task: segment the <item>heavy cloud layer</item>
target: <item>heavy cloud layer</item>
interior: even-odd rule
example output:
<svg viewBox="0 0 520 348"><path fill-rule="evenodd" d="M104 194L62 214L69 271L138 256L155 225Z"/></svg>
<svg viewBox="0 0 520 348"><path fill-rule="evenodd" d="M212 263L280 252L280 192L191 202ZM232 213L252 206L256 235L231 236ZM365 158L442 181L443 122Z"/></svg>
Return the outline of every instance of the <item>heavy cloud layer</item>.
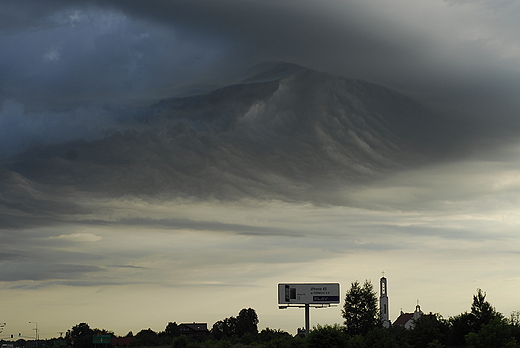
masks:
<svg viewBox="0 0 520 348"><path fill-rule="evenodd" d="M181 85L191 79L196 82L222 79L235 68L263 60L284 60L319 70L383 83L414 92L431 101L466 104L474 112L496 110L507 113L518 104L511 98L518 89L518 55L517 22L518 5L513 2L482 1L478 2L429 0L419 3L407 0L381 1L286 1L155 1L153 7L138 1L65 1L59 0L37 1L4 1L4 31L24 33L15 40L26 39L27 44L14 47L6 59L18 57L19 73L30 63L38 74L45 59L62 67L72 67L68 82L84 80L81 88L93 93L88 81L105 80L103 94L129 86L143 93L170 89L164 79L170 79L170 84ZM76 68L83 65L90 74L85 76ZM29 56L42 58L40 62L26 60Z"/></svg>
<svg viewBox="0 0 520 348"><path fill-rule="evenodd" d="M166 0L6 0L0 2L0 216L2 313L7 313L14 332L24 332L28 321L44 317L51 333L84 321L122 333L147 326L161 331L167 321L215 321L237 313L233 306L254 307L260 311L261 325L292 330L300 324L300 315L277 314L272 298L274 284L281 281L340 281L344 285L355 279L376 278L384 266L392 285L391 310L412 306L420 295L422 308L449 316L468 309L471 293L479 286L498 298L497 308L507 314L516 304L519 206L518 104L519 80L518 4L511 1L373 0L324 1L304 0L252 1ZM339 322L339 312L330 315L317 323Z"/></svg>
<svg viewBox="0 0 520 348"><path fill-rule="evenodd" d="M144 109L126 124L126 131L114 130L101 139L73 140L35 148L10 159L3 170L4 227L12 226L15 216L21 219L20 226L30 225L33 218L43 222L63 214L70 217L82 210L73 203L82 194L110 197L136 196L165 200L176 198L231 201L245 199L272 200L348 205L348 199L337 193L337 188L371 182L391 173L465 155L474 142L484 136L471 127L434 112L397 92L362 81L346 79L282 64L260 75L256 80L285 71L287 76L268 81L236 85L217 90L205 95L167 99Z"/></svg>

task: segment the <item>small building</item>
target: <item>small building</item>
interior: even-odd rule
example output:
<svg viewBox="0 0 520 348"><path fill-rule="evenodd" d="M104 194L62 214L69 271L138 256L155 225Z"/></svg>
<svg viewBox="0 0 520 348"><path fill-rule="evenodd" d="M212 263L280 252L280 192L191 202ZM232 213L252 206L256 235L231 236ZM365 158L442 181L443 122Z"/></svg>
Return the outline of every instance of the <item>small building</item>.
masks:
<svg viewBox="0 0 520 348"><path fill-rule="evenodd" d="M412 313L404 313L401 309L400 315L394 322L392 325L395 326L402 326L406 329L413 329L415 326L415 321L420 318L423 314L421 310L419 305L417 304L415 311Z"/></svg>
<svg viewBox="0 0 520 348"><path fill-rule="evenodd" d="M111 345L115 347L122 347L126 346L126 347L130 346L130 344L132 340L133 337L118 337L112 336L111 339Z"/></svg>
<svg viewBox="0 0 520 348"><path fill-rule="evenodd" d="M209 334L209 330L207 328L207 323L182 323L178 325L179 333L187 336L193 338L203 337Z"/></svg>

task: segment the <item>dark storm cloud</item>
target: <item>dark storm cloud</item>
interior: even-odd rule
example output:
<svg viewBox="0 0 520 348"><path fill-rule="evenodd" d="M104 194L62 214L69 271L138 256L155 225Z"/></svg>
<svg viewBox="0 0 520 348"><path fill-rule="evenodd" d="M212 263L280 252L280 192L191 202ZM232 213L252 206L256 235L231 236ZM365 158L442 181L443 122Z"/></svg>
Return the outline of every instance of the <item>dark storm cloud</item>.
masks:
<svg viewBox="0 0 520 348"><path fill-rule="evenodd" d="M210 88L239 80L241 71L252 63L267 60L286 61L337 74L381 82L408 92L438 107L473 118L493 115L493 123L501 123L506 115L511 121L506 126L515 125L514 118L519 107L516 96L520 86L518 73L512 73L515 43L509 32L500 29L492 11L508 11L512 9L485 2L478 4L430 1L412 6L405 1L367 3L356 1L208 1L204 0L184 1L160 0L147 5L141 1L66 1L56 0L36 1L3 1L0 42L5 52L0 58L3 73L0 83L0 101L4 103L0 123L4 150L0 157L23 145L73 140L116 128L130 114L116 110L111 112L98 105L107 103L132 104ZM510 16L503 16L506 25L515 25ZM78 109L78 105L88 105L87 109ZM108 113L119 114L116 119Z"/></svg>
<svg viewBox="0 0 520 348"><path fill-rule="evenodd" d="M234 86L217 90L208 95L165 100L151 107L124 132L115 132L99 140L75 141L43 147L13 158L5 171L8 185L15 186L18 181L25 180L22 189L34 182L49 191L54 187L71 187L82 192L96 192L115 197L131 194L151 197L231 200L247 198L339 203L335 190L337 186L378 178L385 173L405 167L457 155L462 139L469 137L470 129L447 123L448 119L395 92L372 84L299 69L283 79L254 84Z"/></svg>
<svg viewBox="0 0 520 348"><path fill-rule="evenodd" d="M60 7L54 7L51 2L39 1L19 1L5 0L0 5L0 20L2 32L14 32L18 30L25 30L28 28L35 28L40 27L42 19L60 9Z"/></svg>
<svg viewBox="0 0 520 348"><path fill-rule="evenodd" d="M23 1L19 3L6 1L4 15L13 19L0 24L0 42L4 53L0 59L3 74L0 81L1 101L10 100L22 103L26 108L45 111L75 108L80 105L110 102L129 103L169 96L184 85L211 84L213 79L198 80L197 77L211 74L216 69L215 64L226 55L222 48L211 38L183 33L174 26L157 25L143 20L133 20L122 12L100 8L86 2L56 3L56 8L52 9L53 1L49 2L47 11L43 11L39 18L34 19L33 6L40 7L43 2ZM25 16L32 18L24 22Z"/></svg>
<svg viewBox="0 0 520 348"><path fill-rule="evenodd" d="M492 111L509 117L519 106L514 95L520 88L520 76L513 57L518 56L515 29L503 30L504 24L511 28L518 27L514 16L519 7L509 3L481 2L477 3L430 1L422 3L403 1L382 2L336 1L224 1L157 1L150 7L137 0L115 1L95 1L100 6L112 6L139 18L145 18L206 36L221 38L223 42L231 42L234 54L258 60L284 60L319 70L385 83L414 93L440 106L458 104L457 112L471 112L481 117Z"/></svg>
<svg viewBox="0 0 520 348"><path fill-rule="evenodd" d="M132 95L168 89L166 79L172 85L186 84L189 76L195 83L205 80L221 81L225 75L253 61L274 60L288 61L319 70L386 83L426 97L427 93L436 93L426 99L433 101L474 103L480 102L473 112L494 100L493 107L501 107L503 113L516 104L503 95L519 87L518 74L511 74L512 64L505 47L515 46L512 36L498 25L516 25L511 16L503 16L501 23L494 16L495 11L511 12L510 8L483 2L478 4L434 1L411 5L407 1L377 2L341 1L208 1L204 0L186 1L159 0L150 5L137 0L119 1L56 1L48 0L37 4L45 3L48 9L38 21L51 21L49 13L59 13L61 24L51 32L39 31L34 35L43 35L38 56L57 57L62 46L63 61L83 66L89 75L75 69L70 70L69 82L85 80L78 88L94 94L84 96L95 99L113 93ZM9 2L9 7L33 17L34 1ZM88 85L99 79L101 88L97 96ZM97 59L82 44L93 41ZM13 57L28 59L20 48L14 47ZM112 25L111 30L102 34L98 28L107 23ZM75 33L73 41L61 38L71 30ZM75 28L64 25L65 21L74 22ZM125 76L125 68L133 71ZM140 71L141 66L153 70Z"/></svg>
<svg viewBox="0 0 520 348"><path fill-rule="evenodd" d="M69 112L56 112L50 111L28 112L22 103L8 100L4 103L0 113L0 160L4 160L18 153L40 146L80 139L87 139L92 140L99 139L106 132L117 129L123 129L124 125L115 113L97 106L81 107Z"/></svg>
<svg viewBox="0 0 520 348"><path fill-rule="evenodd" d="M0 81L2 108L0 115L0 157L5 163L1 213L5 228L19 228L63 222L91 212L74 203L76 192L93 192L112 197L141 194L147 197L231 200L253 197L262 200L278 199L294 202L348 204L336 187L379 178L390 172L478 151L478 140L516 134L502 116L509 116L515 103L517 75L504 73L514 65L497 66L501 59L490 57L485 45L493 42L474 40L459 48L447 32L461 34L456 19L461 17L473 29L472 14L479 12L470 4L431 2L413 7L416 17L405 14L407 1L375 2L374 7L358 1L182 1L160 0L150 4L135 0L116 1L20 1L3 2L4 15L0 40L7 53L0 60L5 72ZM176 93L213 88L218 84L240 79L243 66L263 60L283 60L321 70L383 82L414 93L417 97L444 108L434 112L396 93L376 86L315 73L247 87L229 87L204 96L181 99L163 99ZM454 116L446 111L466 112L462 118L477 118L470 111L495 112L484 121L454 122ZM432 14L443 15L448 29L438 28L427 17L429 6ZM486 29L495 29L493 20L484 16ZM501 127L509 127L512 133L504 133Z"/></svg>

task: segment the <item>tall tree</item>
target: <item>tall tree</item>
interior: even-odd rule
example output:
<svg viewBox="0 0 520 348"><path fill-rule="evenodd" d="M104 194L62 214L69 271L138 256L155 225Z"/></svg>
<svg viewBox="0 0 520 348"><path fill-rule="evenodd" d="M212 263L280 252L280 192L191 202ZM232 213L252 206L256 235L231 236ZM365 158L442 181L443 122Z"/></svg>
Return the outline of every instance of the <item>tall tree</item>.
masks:
<svg viewBox="0 0 520 348"><path fill-rule="evenodd" d="M215 322L211 330L212 335L217 339L226 338L233 337L231 336L241 337L248 333L253 335L258 333L257 325L259 321L255 310L251 308L246 309L242 309L237 317L231 317Z"/></svg>
<svg viewBox="0 0 520 348"><path fill-rule="evenodd" d="M80 338L80 337L92 335L94 332L87 323L80 323L70 328L72 329L67 332L66 336L72 338Z"/></svg>
<svg viewBox="0 0 520 348"><path fill-rule="evenodd" d="M92 339L92 335L96 332L86 323L81 323L74 326L67 332L66 337L70 339L71 342L75 348L89 348L93 346Z"/></svg>
<svg viewBox="0 0 520 348"><path fill-rule="evenodd" d="M503 315L495 310L495 309L489 302L485 300L486 294L479 287L476 294L473 297L473 301L471 307L471 313L473 314L477 332L483 325L488 324L495 318L503 319Z"/></svg>
<svg viewBox="0 0 520 348"><path fill-rule="evenodd" d="M240 337L247 333L254 334L258 334L258 328L257 326L259 322L258 317L255 310L251 308L245 309L244 307L239 313L236 324L236 336Z"/></svg>
<svg viewBox="0 0 520 348"><path fill-rule="evenodd" d="M358 281L356 281L351 283L351 287L346 293L345 302L342 311L342 316L345 320L346 332L352 335L364 334L380 325L379 316L377 305L377 297L372 284L369 280L366 280L362 287Z"/></svg>
<svg viewBox="0 0 520 348"><path fill-rule="evenodd" d="M471 333L475 335L470 336L475 340L476 334L480 331L482 327L497 319L495 323L503 321L503 315L495 310L495 309L489 302L485 300L486 294L479 287L476 294L473 297L473 301L471 307L471 312L466 312L449 319L450 331L449 329L450 344L456 345L460 345L464 344L467 335Z"/></svg>
<svg viewBox="0 0 520 348"><path fill-rule="evenodd" d="M172 338L176 337L180 335L180 331L178 326L176 322L169 322L165 328L165 330L164 331L159 333L159 336L162 337L166 336Z"/></svg>
<svg viewBox="0 0 520 348"><path fill-rule="evenodd" d="M215 337L214 338L219 340L223 338L228 338L236 336L236 326L237 320L234 316L215 322L211 330L211 334Z"/></svg>

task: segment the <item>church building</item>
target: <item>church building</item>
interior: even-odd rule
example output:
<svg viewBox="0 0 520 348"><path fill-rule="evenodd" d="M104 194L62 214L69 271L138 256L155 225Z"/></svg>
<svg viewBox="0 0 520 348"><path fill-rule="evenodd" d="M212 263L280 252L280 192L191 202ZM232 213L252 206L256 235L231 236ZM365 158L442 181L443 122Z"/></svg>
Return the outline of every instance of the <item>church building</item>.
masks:
<svg viewBox="0 0 520 348"><path fill-rule="evenodd" d="M388 328L391 326L402 326L408 329L413 329L415 325L415 321L423 315L423 314L418 303L415 310L413 313L405 313L401 310L399 317L395 320L393 325L389 319L389 302L387 290L387 280L383 275L380 280L380 297L379 301L380 311L380 316L383 327Z"/></svg>
<svg viewBox="0 0 520 348"><path fill-rule="evenodd" d="M412 313L404 313L401 309L400 315L393 324L393 326L402 326L406 329L413 329L415 326L415 321L420 318L423 314L420 308L419 304L417 304L416 307L415 311Z"/></svg>

